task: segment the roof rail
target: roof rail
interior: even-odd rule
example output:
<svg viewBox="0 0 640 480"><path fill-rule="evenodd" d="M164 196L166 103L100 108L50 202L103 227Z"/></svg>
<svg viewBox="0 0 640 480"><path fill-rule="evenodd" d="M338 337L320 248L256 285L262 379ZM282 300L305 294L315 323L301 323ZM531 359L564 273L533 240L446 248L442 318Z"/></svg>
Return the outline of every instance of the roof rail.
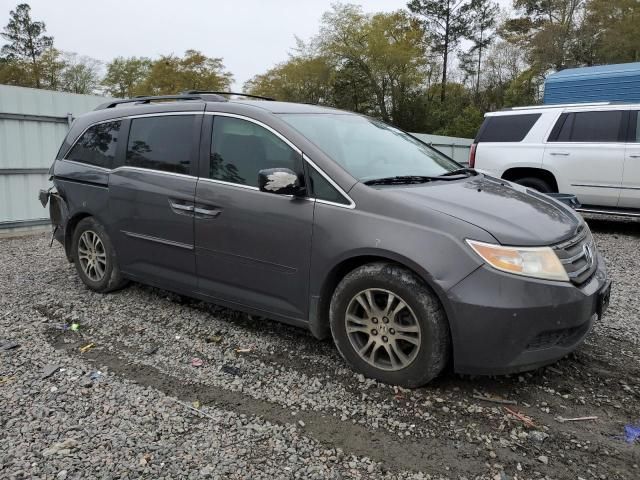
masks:
<svg viewBox="0 0 640 480"><path fill-rule="evenodd" d="M531 106L522 106L505 108L499 111L509 111L520 110L539 109L562 108L569 107L581 107L615 105L624 105L630 102L608 101L602 101L600 102L578 103L556 104L535 105Z"/></svg>
<svg viewBox="0 0 640 480"><path fill-rule="evenodd" d="M259 99L270 101L276 101L276 98L250 94L235 92L213 91L189 90L188 91L180 92L185 95L202 94L226 95L230 95L243 96L243 97Z"/></svg>
<svg viewBox="0 0 640 480"><path fill-rule="evenodd" d="M127 99L111 101L102 104L95 108L95 110L99 110L113 108L121 104L133 103L134 104L148 104L155 101L171 100L176 101L201 100L204 101L215 101L224 102L228 100L220 95L207 92L201 92L197 93L183 93L176 95L144 96L139 96Z"/></svg>

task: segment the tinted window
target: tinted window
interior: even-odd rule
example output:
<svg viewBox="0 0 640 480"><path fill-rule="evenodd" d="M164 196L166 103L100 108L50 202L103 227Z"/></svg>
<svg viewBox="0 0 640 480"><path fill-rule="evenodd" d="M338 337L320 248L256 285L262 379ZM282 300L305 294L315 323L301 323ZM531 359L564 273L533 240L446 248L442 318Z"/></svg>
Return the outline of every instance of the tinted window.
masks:
<svg viewBox="0 0 640 480"><path fill-rule="evenodd" d="M317 171L313 167L309 167L309 175L313 196L318 199L343 204L349 204L349 202Z"/></svg>
<svg viewBox="0 0 640 480"><path fill-rule="evenodd" d="M561 116L555 125L549 140L552 141L566 142L570 141L571 133L573 127L574 115L565 113L561 115Z"/></svg>
<svg viewBox="0 0 640 480"><path fill-rule="evenodd" d="M111 168L115 155L121 121L112 122L102 123L91 127L83 134L75 145L67 155L66 158L72 160L106 168Z"/></svg>
<svg viewBox="0 0 640 480"><path fill-rule="evenodd" d="M236 118L216 116L213 125L209 178L258 187L258 170L272 168L289 168L298 174L300 171L300 155L273 133L260 126L248 121Z"/></svg>
<svg viewBox="0 0 640 480"><path fill-rule="evenodd" d="M125 165L184 174L188 174L190 170L194 123L196 116L192 115L177 115L173 116L152 117L132 119L127 148Z"/></svg>
<svg viewBox="0 0 640 480"><path fill-rule="evenodd" d="M570 141L575 142L616 142L618 140L623 111L606 111L604 112L584 112L574 113L573 127L571 132Z"/></svg>
<svg viewBox="0 0 640 480"><path fill-rule="evenodd" d="M475 142L521 142L542 114L523 114L521 115L504 115L487 117L480 130Z"/></svg>
<svg viewBox="0 0 640 480"><path fill-rule="evenodd" d="M635 143L640 143L640 116L637 111L632 113L634 114L630 118L634 119L631 124L635 126L635 135L631 138L635 138Z"/></svg>

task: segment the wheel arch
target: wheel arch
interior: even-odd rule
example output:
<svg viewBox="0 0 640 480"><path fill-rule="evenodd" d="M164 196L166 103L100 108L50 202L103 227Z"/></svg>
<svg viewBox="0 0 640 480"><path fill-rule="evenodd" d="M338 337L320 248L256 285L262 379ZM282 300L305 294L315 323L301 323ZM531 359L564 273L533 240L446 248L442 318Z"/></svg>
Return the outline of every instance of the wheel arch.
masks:
<svg viewBox="0 0 640 480"><path fill-rule="evenodd" d="M74 213L67 221L64 230L64 245L65 253L69 261L72 262L72 257L73 258L71 250L72 249L73 237L75 230L79 222L85 218L91 217L95 216L90 213L85 211Z"/></svg>
<svg viewBox="0 0 640 480"><path fill-rule="evenodd" d="M554 192L558 192L558 183L554 174L547 169L535 167L513 167L508 169L503 173L501 178L510 181L515 181L522 178L531 177L539 178L549 184Z"/></svg>
<svg viewBox="0 0 640 480"><path fill-rule="evenodd" d="M329 308L332 296L338 284L348 273L365 264L380 262L393 263L407 269L419 277L433 292L443 307L451 331L452 326L450 320L451 311L446 294L428 272L410 259L391 251L371 250L365 250L352 253L339 259L327 272L324 276L319 291L311 297L309 317L309 327L313 335L320 340L330 337L329 314Z"/></svg>

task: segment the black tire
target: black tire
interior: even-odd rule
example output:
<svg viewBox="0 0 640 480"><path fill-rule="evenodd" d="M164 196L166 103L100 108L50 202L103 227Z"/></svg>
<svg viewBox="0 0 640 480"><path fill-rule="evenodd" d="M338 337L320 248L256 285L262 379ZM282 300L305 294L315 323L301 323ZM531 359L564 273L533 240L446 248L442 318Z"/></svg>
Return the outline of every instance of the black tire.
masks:
<svg viewBox="0 0 640 480"><path fill-rule="evenodd" d="M553 189L546 181L536 177L523 177L525 178L516 179L515 182L523 186L533 189L542 193L552 193Z"/></svg>
<svg viewBox="0 0 640 480"><path fill-rule="evenodd" d="M352 368L368 377L390 384L411 388L418 387L427 383L436 377L446 367L450 354L450 337L449 328L445 313L438 299L428 286L416 275L408 269L392 263L381 263L366 264L347 274L337 287L332 298L330 308L330 322L332 335L338 351ZM374 292L375 309L385 304L385 295L391 293L410 308L403 311L413 323L417 323L420 330L419 346L410 362L394 370L377 367L362 357L354 345L360 332L347 334L347 317L348 309L359 308L354 302L357 295L368 290ZM391 352L384 343L377 348L380 353L374 354L382 363L391 356ZM387 319L386 332L396 333L389 328L401 321L395 314L393 318ZM365 343L374 338L374 333L379 334L371 329L370 333L361 333L364 337L361 342ZM390 339L397 347L402 338ZM385 338L377 335L374 340ZM376 300L375 295L383 295Z"/></svg>
<svg viewBox="0 0 640 480"><path fill-rule="evenodd" d="M104 293L116 290L123 287L127 282L122 276L118 266L116 253L112 243L104 227L92 217L86 217L79 222L74 231L72 239L72 255L74 264L79 277L88 288L97 292ZM89 278L92 271L98 276L96 270L89 270L89 273L85 272L86 261L80 258L81 254L79 250L81 242L81 238L86 231L88 235L94 234L98 237L103 247L99 252L104 252L104 257L106 262L102 270L102 275L98 278Z"/></svg>

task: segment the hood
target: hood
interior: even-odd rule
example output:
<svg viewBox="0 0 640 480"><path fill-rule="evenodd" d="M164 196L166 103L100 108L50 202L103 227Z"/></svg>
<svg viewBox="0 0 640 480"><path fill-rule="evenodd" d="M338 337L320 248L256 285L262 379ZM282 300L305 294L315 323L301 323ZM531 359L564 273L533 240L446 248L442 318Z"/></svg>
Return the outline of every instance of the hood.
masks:
<svg viewBox="0 0 640 480"><path fill-rule="evenodd" d="M390 188L402 201L441 212L474 225L488 232L501 244L517 246L537 246L554 244L574 236L581 222L579 218L569 207L543 194L509 182L480 174L463 180L447 181Z"/></svg>

